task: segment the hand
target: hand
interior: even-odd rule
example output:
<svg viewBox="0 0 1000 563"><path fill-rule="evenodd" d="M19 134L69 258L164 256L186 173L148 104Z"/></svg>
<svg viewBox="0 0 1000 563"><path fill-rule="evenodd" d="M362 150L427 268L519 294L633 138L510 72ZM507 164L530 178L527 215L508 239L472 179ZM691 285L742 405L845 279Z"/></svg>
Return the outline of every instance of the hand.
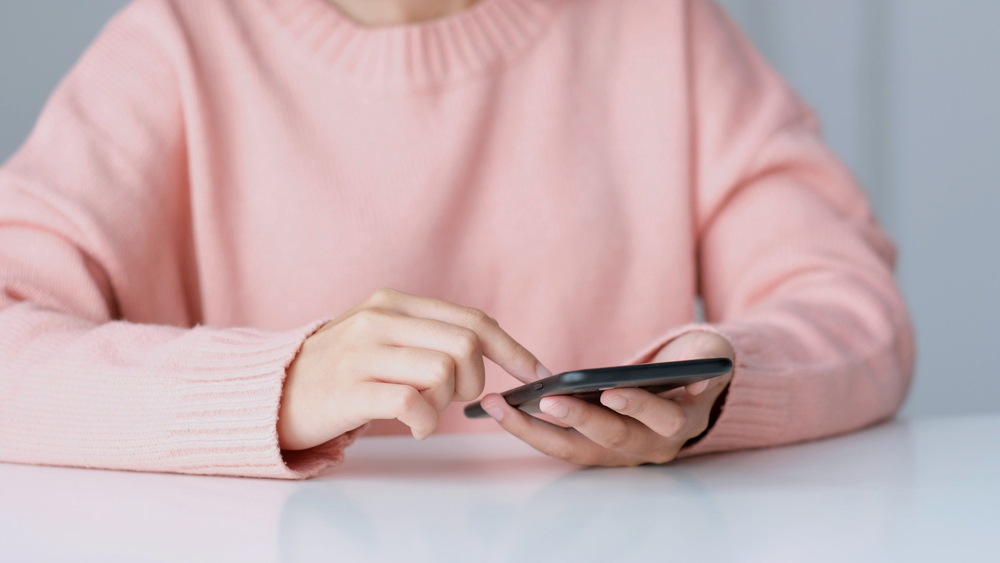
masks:
<svg viewBox="0 0 1000 563"><path fill-rule="evenodd" d="M409 426L414 437L422 440L435 429L439 414L453 401L471 401L484 389L484 355L524 383L552 375L535 357L500 328L496 321L481 311L439 300L417 297L389 289L382 289L336 319L326 324L305 341L299 354L289 367L283 390L277 426L280 448L290 450L306 449L320 444L375 419L397 419Z"/></svg>
<svg viewBox="0 0 1000 563"><path fill-rule="evenodd" d="M564 428L528 415L508 405L499 394L488 394L482 401L483 408L506 430L545 454L581 465L630 466L646 463L665 463L672 460L688 440L703 433L708 427L711 409L731 378L732 373L658 395L639 389L618 389L605 391L601 396L601 407L570 396L556 396L543 398L540 406L544 412L568 426ZM659 351L652 362L661 362L724 357L734 359L735 354L731 344L724 338L708 331L693 331L685 334L672 341Z"/></svg>

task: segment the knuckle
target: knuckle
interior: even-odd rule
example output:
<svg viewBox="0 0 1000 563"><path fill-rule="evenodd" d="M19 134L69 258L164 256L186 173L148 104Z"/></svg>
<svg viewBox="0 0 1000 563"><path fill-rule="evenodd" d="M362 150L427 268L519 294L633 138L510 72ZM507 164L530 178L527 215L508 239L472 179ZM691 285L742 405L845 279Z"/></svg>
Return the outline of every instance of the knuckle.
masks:
<svg viewBox="0 0 1000 563"><path fill-rule="evenodd" d="M630 436L627 428L623 425L615 425L615 428L611 429L606 438L606 447L615 450L619 450L628 444Z"/></svg>
<svg viewBox="0 0 1000 563"><path fill-rule="evenodd" d="M643 397L636 400L629 400L626 404L625 414L632 416L641 416L647 411L649 403L650 402L648 397Z"/></svg>
<svg viewBox="0 0 1000 563"><path fill-rule="evenodd" d="M355 326L362 329L374 327L377 324L382 321L385 316L383 312L377 309L367 308L369 309L363 309L355 313L352 317L352 321Z"/></svg>
<svg viewBox="0 0 1000 563"><path fill-rule="evenodd" d="M431 375L436 383L442 383L450 378L454 372L455 366L454 360L446 354L436 354L432 356L431 365Z"/></svg>
<svg viewBox="0 0 1000 563"><path fill-rule="evenodd" d="M461 357L466 358L474 356L479 351L480 345L480 341L478 335L473 330L464 329L456 334L456 351Z"/></svg>
<svg viewBox="0 0 1000 563"><path fill-rule="evenodd" d="M485 326L491 323L495 323L496 322L483 311L476 308L467 308L465 312L469 322L470 326Z"/></svg>
<svg viewBox="0 0 1000 563"><path fill-rule="evenodd" d="M395 410L397 413L401 413L409 411L416 407L421 399L421 396L417 390L411 387L402 387L395 399Z"/></svg>
<svg viewBox="0 0 1000 563"><path fill-rule="evenodd" d="M372 293L366 301L370 307L385 306L394 302L399 295L399 292L391 288L383 287Z"/></svg>
<svg viewBox="0 0 1000 563"><path fill-rule="evenodd" d="M449 406L451 402L448 397L443 396L439 393L429 393L425 392L424 395L428 403L434 408L436 412L442 412Z"/></svg>
<svg viewBox="0 0 1000 563"><path fill-rule="evenodd" d="M549 451L549 455L559 460L578 464L579 465L587 465L576 460L578 457L572 447L569 444L561 443L552 447Z"/></svg>

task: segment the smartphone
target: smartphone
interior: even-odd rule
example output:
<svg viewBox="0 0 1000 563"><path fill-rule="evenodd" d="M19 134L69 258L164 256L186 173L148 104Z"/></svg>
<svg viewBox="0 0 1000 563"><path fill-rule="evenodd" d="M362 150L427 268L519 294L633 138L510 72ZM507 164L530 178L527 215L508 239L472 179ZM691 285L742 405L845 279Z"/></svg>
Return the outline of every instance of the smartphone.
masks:
<svg viewBox="0 0 1000 563"><path fill-rule="evenodd" d="M542 397L557 395L569 395L594 404L600 404L600 396L604 390L616 388L641 388L653 393L659 393L727 374L732 370L732 362L728 357L696 360L587 369L565 372L511 389L501 394L510 405L530 414L540 413L539 403ZM469 418L485 418L489 416L478 401L464 407L465 416Z"/></svg>

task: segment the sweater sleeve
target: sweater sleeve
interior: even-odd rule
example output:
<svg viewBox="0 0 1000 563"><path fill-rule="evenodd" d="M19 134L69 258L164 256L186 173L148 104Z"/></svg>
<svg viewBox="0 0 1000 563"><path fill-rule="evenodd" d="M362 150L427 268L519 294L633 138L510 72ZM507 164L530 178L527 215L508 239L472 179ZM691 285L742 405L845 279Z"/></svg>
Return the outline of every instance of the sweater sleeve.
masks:
<svg viewBox="0 0 1000 563"><path fill-rule="evenodd" d="M285 478L305 478L340 460L353 432L308 451L283 453L278 446L276 423L285 371L305 339L322 324L322 319L285 331L200 326L200 308L186 169L183 108L173 61L182 48L169 34L170 11L160 3L142 1L128 7L112 20L53 95L26 144L0 171L0 461L137 470Z"/></svg>
<svg viewBox="0 0 1000 563"><path fill-rule="evenodd" d="M711 0L690 0L688 6L690 97L694 150L700 291L708 324L682 327L665 336L662 343L692 329L712 330L728 338L736 350L736 367L720 417L702 440L683 451L682 455L791 443L851 431L894 415L906 396L913 368L914 342L906 307L893 279L894 247L877 225L862 190L822 142L816 119L746 41L724 13Z"/></svg>

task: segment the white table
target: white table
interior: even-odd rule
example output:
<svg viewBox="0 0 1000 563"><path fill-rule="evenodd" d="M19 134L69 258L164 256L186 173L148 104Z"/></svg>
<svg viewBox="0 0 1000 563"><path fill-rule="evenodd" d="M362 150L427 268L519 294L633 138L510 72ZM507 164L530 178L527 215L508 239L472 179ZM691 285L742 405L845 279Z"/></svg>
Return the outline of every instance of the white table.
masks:
<svg viewBox="0 0 1000 563"><path fill-rule="evenodd" d="M348 462L325 477L303 482L151 474L0 464L0 561L580 561L906 561L1000 561L1000 414L949 418L899 420L852 435L790 447L703 457L660 467L584 470L546 458L504 434L433 437L421 444L407 438L367 438L350 448Z"/></svg>

